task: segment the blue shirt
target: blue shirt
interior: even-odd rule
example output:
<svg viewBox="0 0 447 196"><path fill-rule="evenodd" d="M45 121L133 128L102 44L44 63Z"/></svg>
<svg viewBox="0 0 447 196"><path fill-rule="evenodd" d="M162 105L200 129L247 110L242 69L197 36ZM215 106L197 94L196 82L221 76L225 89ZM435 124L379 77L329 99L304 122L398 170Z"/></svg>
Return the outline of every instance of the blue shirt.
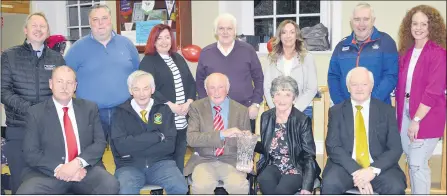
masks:
<svg viewBox="0 0 447 196"><path fill-rule="evenodd" d="M228 124L229 106L229 99L230 98L226 97L220 106L221 108L220 114L221 114L223 120L224 126L224 130L227 129L228 129ZM213 117L213 120L216 113L216 112L214 108L212 107L216 106L210 99L212 113ZM221 132L220 131L220 136L223 141L224 138Z"/></svg>
<svg viewBox="0 0 447 196"><path fill-rule="evenodd" d="M131 41L125 37L112 32L112 37L105 47L90 34L75 42L69 50L65 57L66 64L76 71L78 84L76 92L77 97L89 100L97 103L99 108L112 108L126 101L130 96L127 84L127 78L132 72L138 69L139 61L138 51Z"/></svg>

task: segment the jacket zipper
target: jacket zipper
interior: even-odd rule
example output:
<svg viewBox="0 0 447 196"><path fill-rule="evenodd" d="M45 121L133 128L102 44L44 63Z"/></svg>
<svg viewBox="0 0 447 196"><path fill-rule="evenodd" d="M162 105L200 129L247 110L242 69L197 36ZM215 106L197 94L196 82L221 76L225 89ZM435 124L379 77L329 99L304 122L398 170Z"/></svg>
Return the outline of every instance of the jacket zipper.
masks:
<svg viewBox="0 0 447 196"><path fill-rule="evenodd" d="M360 47L359 51L357 52L356 67L357 67L359 66L360 54L364 46L368 43L373 42L379 40L377 39L373 40L370 40L363 43Z"/></svg>
<svg viewBox="0 0 447 196"><path fill-rule="evenodd" d="M39 85L40 81L39 66L40 58L36 56L37 58L37 60L35 65L36 73L35 71L36 75L36 82L35 80L36 84L36 103L38 103L40 99L40 90ZM43 50L42 53L41 58L43 54ZM34 51L33 54L34 56Z"/></svg>

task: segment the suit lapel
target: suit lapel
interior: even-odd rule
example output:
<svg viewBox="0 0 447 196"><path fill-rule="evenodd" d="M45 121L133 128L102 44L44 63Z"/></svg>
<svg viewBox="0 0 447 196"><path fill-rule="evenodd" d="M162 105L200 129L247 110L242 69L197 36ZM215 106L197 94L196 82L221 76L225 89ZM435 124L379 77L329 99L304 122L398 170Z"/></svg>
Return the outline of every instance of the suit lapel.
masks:
<svg viewBox="0 0 447 196"><path fill-rule="evenodd" d="M370 103L369 120L369 129L368 133L369 141L369 148L371 152L372 147L375 143L373 140L375 137L376 139L375 135L376 127L378 122L379 112L378 107L377 107L374 99L371 99ZM373 153L370 152L371 156Z"/></svg>
<svg viewBox="0 0 447 196"><path fill-rule="evenodd" d="M346 127L346 129L349 139L347 140L349 148L352 149L353 149L354 137L354 122L353 113L352 104L350 100L346 101L343 107L343 115Z"/></svg>
<svg viewBox="0 0 447 196"><path fill-rule="evenodd" d="M76 123L78 131L78 137L81 151L83 145L81 141L85 141L81 139L84 135L84 134L83 130L87 130L87 127L84 127L89 125L84 121L87 120L83 118L82 112L81 113L82 109L79 107L81 107L78 102L74 97L72 100L73 108L75 116L75 121L71 120L73 122L71 123Z"/></svg>
<svg viewBox="0 0 447 196"><path fill-rule="evenodd" d="M229 107L228 118L227 116L228 120L228 127L225 127L225 129L227 129L233 127L237 127L238 123L237 122L238 118L237 120L237 115L231 115L234 114L238 114L238 112L237 111L233 111L236 107L234 105L234 101L230 99L229 102Z"/></svg>
<svg viewBox="0 0 447 196"><path fill-rule="evenodd" d="M204 111L202 115L203 115L204 120L204 124L205 130L203 131L214 131L214 127L213 122L214 118L212 114L212 110L209 98L207 97L206 97L203 104L204 110L201 111Z"/></svg>
<svg viewBox="0 0 447 196"><path fill-rule="evenodd" d="M47 100L46 113L47 116L48 114L48 118L44 118L46 122L43 124L49 126L47 127L45 126L45 132L49 131L48 132L50 137L54 138L53 142L57 143L60 147L58 151L61 150L62 154L62 157L65 158L65 146L63 132L59 118L56 109L54 102L52 98L51 98Z"/></svg>

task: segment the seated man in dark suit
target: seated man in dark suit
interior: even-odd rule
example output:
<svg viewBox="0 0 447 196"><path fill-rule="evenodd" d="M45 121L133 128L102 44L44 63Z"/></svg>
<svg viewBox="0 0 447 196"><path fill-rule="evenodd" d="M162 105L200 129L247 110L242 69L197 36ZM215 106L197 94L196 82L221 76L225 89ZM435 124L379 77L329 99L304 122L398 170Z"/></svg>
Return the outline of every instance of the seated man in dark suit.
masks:
<svg viewBox="0 0 447 196"><path fill-rule="evenodd" d="M54 69L49 84L53 94L52 98L31 107L28 111L26 119L26 133L23 146L24 158L29 168L23 172L23 181L16 194L64 194L68 192L79 194L118 194L119 182L101 166L101 158L104 152L106 144L96 104L85 100L72 98L77 85L75 72L67 66L61 66Z"/></svg>
<svg viewBox="0 0 447 196"><path fill-rule="evenodd" d="M330 108L329 115L328 134L326 140L326 148L328 155L328 160L323 172L322 190L322 194L341 194L354 187L358 187L361 194L373 194L373 192L381 194L405 194L406 183L404 174L398 164L398 162L402 154L402 149L394 108L391 106L371 97L372 90L374 81L372 73L363 67L358 67L351 70L347 75L346 83L352 98Z"/></svg>

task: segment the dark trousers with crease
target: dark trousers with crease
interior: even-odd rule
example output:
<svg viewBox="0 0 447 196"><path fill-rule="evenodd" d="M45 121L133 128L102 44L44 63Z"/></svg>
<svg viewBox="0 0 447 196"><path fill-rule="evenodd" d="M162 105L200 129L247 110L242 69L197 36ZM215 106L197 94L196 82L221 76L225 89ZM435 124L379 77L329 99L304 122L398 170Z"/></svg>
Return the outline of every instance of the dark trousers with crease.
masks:
<svg viewBox="0 0 447 196"><path fill-rule="evenodd" d="M348 173L346 169L328 159L327 164L324 169L322 178L321 195L334 194L339 195L343 194L354 187L352 175ZM405 175L397 163L396 162L396 166L393 166L385 171L383 171L376 177L370 182L372 186L374 192L379 194L404 195L406 187L406 180Z"/></svg>
<svg viewBox="0 0 447 196"><path fill-rule="evenodd" d="M52 176L48 176L36 170L33 170L29 168L25 169L30 172L27 172L24 176L22 185L18 188L17 194L42 195L52 194L53 195L59 195L68 193L81 194L97 195L102 194L118 194L119 190L119 183L117 179L109 173L102 167L98 166L90 167L90 166L85 169L87 169L87 173L85 177L79 182L67 182L59 180Z"/></svg>
<svg viewBox="0 0 447 196"><path fill-rule="evenodd" d="M293 195L298 192L301 188L302 184L302 175L300 174L283 175L279 169L274 165L268 165L257 177L258 181L262 194L267 195L274 195L278 194L283 195Z"/></svg>

